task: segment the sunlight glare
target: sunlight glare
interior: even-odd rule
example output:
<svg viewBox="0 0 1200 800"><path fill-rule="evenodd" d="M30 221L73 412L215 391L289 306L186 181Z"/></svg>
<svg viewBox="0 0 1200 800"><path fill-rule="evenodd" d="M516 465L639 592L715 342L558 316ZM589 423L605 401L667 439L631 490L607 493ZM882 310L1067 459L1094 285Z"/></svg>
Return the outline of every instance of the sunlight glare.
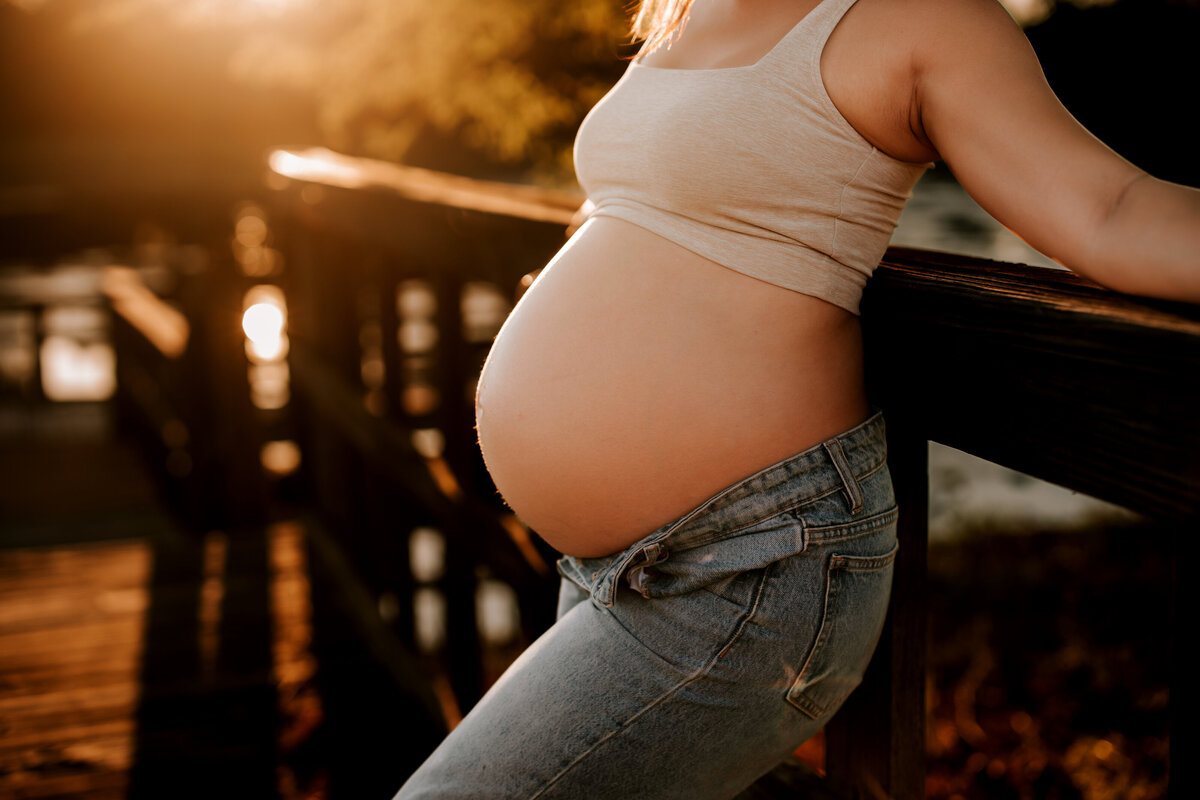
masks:
<svg viewBox="0 0 1200 800"><path fill-rule="evenodd" d="M257 344L264 344L279 339L283 329L284 321L282 310L272 303L262 302L251 305L245 312L243 318L243 329L247 336Z"/></svg>
<svg viewBox="0 0 1200 800"><path fill-rule="evenodd" d="M304 5L308 4L308 0L184 0L156 0L170 7L181 21L204 24L238 22L264 17L277 17L295 10Z"/></svg>
<svg viewBox="0 0 1200 800"><path fill-rule="evenodd" d="M277 476L284 476L294 473L300 466L302 458L300 448L294 440L277 440L265 443L260 450L260 460L263 467L267 472Z"/></svg>
<svg viewBox="0 0 1200 800"><path fill-rule="evenodd" d="M311 148L302 152L278 150L272 152L268 160L270 168L275 172L284 176L304 180L323 180L347 188L355 188L368 185L368 181L362 169L344 157L340 157L331 151L320 148Z"/></svg>
<svg viewBox="0 0 1200 800"><path fill-rule="evenodd" d="M281 289L272 285L260 285L252 288L245 294L242 327L246 336L245 349L249 362L247 375L250 385L252 403L258 408L266 410L280 409L289 402L290 397L288 364L285 359L289 350L289 339L286 333L287 321L286 300Z"/></svg>
<svg viewBox="0 0 1200 800"><path fill-rule="evenodd" d="M83 343L66 336L53 335L46 338L41 347L41 361L43 366L42 387L47 398L56 401L89 401L104 400L114 395L116 382L115 354L111 345L102 342L92 343Z"/></svg>
<svg viewBox="0 0 1200 800"><path fill-rule="evenodd" d="M273 296L264 296L257 302L250 303L243 315L242 326L248 340L247 345L248 356L257 361L274 361L286 354L287 338L284 332L286 325L286 316L282 306L282 298Z"/></svg>
<svg viewBox="0 0 1200 800"><path fill-rule="evenodd" d="M247 0L251 6L256 7L268 12L275 13L279 13L297 4L296 0Z"/></svg>

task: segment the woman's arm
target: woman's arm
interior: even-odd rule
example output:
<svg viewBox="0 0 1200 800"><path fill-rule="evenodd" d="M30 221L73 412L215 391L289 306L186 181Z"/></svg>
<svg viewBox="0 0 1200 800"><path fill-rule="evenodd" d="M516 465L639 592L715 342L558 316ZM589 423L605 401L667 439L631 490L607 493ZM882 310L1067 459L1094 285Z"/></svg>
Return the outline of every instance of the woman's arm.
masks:
<svg viewBox="0 0 1200 800"><path fill-rule="evenodd" d="M1124 160L1085 130L1062 106L1048 86L1028 40L995 0L927 0L913 53L914 105L920 130L979 204L1037 249L1086 276L1122 292L1200 302L1200 191L1155 179Z"/></svg>
<svg viewBox="0 0 1200 800"><path fill-rule="evenodd" d="M1200 302L1200 190L1170 183L1142 174L1130 182L1114 202L1108 214L1100 220L1089 240L1090 250L1081 261L1087 264L1085 274L1115 289L1135 294Z"/></svg>

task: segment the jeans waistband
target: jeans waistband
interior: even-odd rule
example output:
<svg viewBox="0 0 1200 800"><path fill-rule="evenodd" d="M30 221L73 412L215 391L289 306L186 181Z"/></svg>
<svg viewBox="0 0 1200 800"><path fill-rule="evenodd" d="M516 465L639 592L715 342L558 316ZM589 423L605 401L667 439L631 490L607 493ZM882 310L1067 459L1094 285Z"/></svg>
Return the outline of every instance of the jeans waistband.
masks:
<svg viewBox="0 0 1200 800"><path fill-rule="evenodd" d="M564 558L559 567L585 585L590 585L594 601L610 608L614 601L618 579L628 568L652 566L667 557L668 550L677 552L738 535L740 529L826 494L843 492L850 513L861 510L863 500L858 480L886 464L886 445L884 421L881 413L876 413L858 426L753 474L723 490L678 519L656 530L625 550L609 557L590 559Z"/></svg>

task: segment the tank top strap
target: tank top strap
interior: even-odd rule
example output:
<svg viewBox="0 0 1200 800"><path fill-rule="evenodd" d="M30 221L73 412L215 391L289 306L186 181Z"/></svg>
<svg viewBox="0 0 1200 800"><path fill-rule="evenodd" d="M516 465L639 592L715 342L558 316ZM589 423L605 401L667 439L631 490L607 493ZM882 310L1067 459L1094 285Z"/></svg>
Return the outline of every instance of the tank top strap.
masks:
<svg viewBox="0 0 1200 800"><path fill-rule="evenodd" d="M817 63L828 39L847 11L854 5L857 0L823 0L801 19L759 63L765 66L769 61L793 69L802 64L812 65Z"/></svg>

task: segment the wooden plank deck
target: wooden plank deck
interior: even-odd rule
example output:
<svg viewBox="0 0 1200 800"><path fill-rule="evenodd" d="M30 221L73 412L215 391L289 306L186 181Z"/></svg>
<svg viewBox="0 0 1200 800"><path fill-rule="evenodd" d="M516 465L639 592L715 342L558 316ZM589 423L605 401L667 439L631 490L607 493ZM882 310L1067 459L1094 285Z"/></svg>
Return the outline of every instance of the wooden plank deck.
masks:
<svg viewBox="0 0 1200 800"><path fill-rule="evenodd" d="M142 621L151 556L145 541L114 542L0 551L0 718L4 729L0 745L0 793L20 797L70 796L88 790L89 797L124 797L134 753L139 661L143 640Z"/></svg>
<svg viewBox="0 0 1200 800"><path fill-rule="evenodd" d="M417 699L419 693L395 684L394 674L368 646L334 572L311 555L311 529L291 520L252 530L187 532L162 507L136 454L113 442L0 441L0 798L279 797L387 797L443 733Z"/></svg>

